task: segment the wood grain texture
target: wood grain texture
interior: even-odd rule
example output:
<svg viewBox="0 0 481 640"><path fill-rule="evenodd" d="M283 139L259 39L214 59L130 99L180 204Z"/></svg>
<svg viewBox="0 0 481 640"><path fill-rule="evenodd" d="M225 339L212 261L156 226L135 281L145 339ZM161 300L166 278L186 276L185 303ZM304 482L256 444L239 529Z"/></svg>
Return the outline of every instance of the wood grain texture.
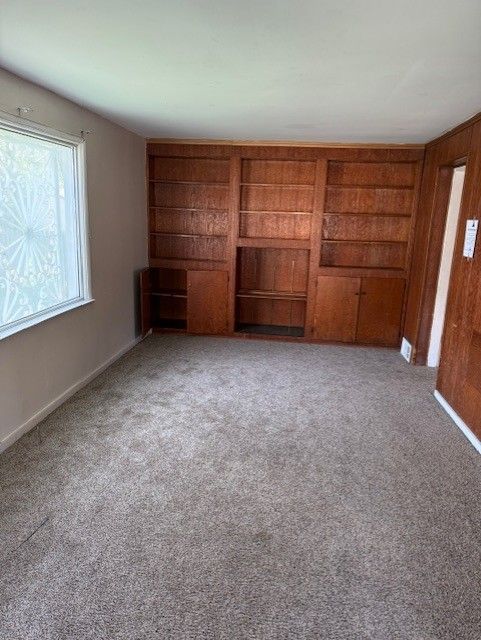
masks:
<svg viewBox="0 0 481 640"><path fill-rule="evenodd" d="M253 238L294 239L300 239L309 240L311 229L311 215L308 213L301 215L292 215L264 212L242 212L240 216L240 224L239 233L240 237Z"/></svg>
<svg viewBox="0 0 481 640"><path fill-rule="evenodd" d="M237 242L239 234L240 216L240 193L241 175L242 167L240 158L232 157L230 160L230 176L229 199L229 231L227 249L229 268L228 309L228 330L231 334L235 331L236 313L236 276L237 260Z"/></svg>
<svg viewBox="0 0 481 640"><path fill-rule="evenodd" d="M241 187L241 211L295 212L312 212L313 204L313 189L295 186L273 185L275 186L267 185L260 186L252 185L245 185Z"/></svg>
<svg viewBox="0 0 481 640"><path fill-rule="evenodd" d="M480 365L480 348L479 334L481 334L481 252L478 245L473 259L463 258L464 231L467 219L479 219L480 215L479 209L481 202L481 121L472 126L469 152L464 184L464 188L454 252L437 383L436 387L442 395L479 438L481 438L481 393L478 377ZM443 147L449 144L449 138L440 143Z"/></svg>
<svg viewBox="0 0 481 640"><path fill-rule="evenodd" d="M227 235L229 230L228 217L227 211L209 211L182 209L171 209L167 208L159 209L154 208L150 213L150 233L159 233L192 234L211 236Z"/></svg>
<svg viewBox="0 0 481 640"><path fill-rule="evenodd" d="M399 269L404 269L406 265L406 243L388 242L363 242L331 241L323 241L321 252L321 266L336 266Z"/></svg>
<svg viewBox="0 0 481 640"><path fill-rule="evenodd" d="M297 185L313 185L315 177L315 163L311 161L255 160L242 160L242 182L245 183Z"/></svg>
<svg viewBox="0 0 481 640"><path fill-rule="evenodd" d="M157 182L150 184L150 202L151 206L155 206L171 208L176 208L204 210L218 210L225 211L228 207L228 185L206 184L167 183Z"/></svg>
<svg viewBox="0 0 481 640"><path fill-rule="evenodd" d="M416 162L422 160L424 153L424 145L407 146L385 145L381 146L357 145L323 145L315 146L253 145L249 144L243 145L215 144L204 143L200 144L184 144L180 141L175 143L153 142L147 142L147 154L155 156L189 158L203 158L226 159L237 157L245 160L318 161L316 160L363 162Z"/></svg>
<svg viewBox="0 0 481 640"><path fill-rule="evenodd" d="M473 387L477 391L481 393L481 333L477 331L473 331L468 352L468 356L466 380L467 384Z"/></svg>
<svg viewBox="0 0 481 640"><path fill-rule="evenodd" d="M304 327L305 321L305 301L299 300L291 300L271 298L264 298L253 296L238 296L237 303L237 320L238 324L260 325L269 325L291 327Z"/></svg>
<svg viewBox="0 0 481 640"><path fill-rule="evenodd" d="M309 240L299 239L273 238L251 238L239 237L237 241L237 247L244 247L273 248L282 249L309 249Z"/></svg>
<svg viewBox="0 0 481 640"><path fill-rule="evenodd" d="M174 181L183 182L216 183L229 183L229 161L209 158L178 158L160 157L150 156L149 177L152 180L160 180L168 182Z"/></svg>
<svg viewBox="0 0 481 640"><path fill-rule="evenodd" d="M319 268L321 256L321 243L324 214L326 188L327 180L328 162L325 160L318 160L316 164L315 185L313 211L311 226L311 236L309 258L309 266L307 286L306 319L306 327L305 334L309 337L314 337L315 314L318 283Z"/></svg>
<svg viewBox="0 0 481 640"><path fill-rule="evenodd" d="M343 277L349 276L356 277L366 277L389 278L405 278L404 271L397 269L384 269L360 267L321 267L317 270L319 275L327 275Z"/></svg>
<svg viewBox="0 0 481 640"><path fill-rule="evenodd" d="M227 260L197 259L165 258L154 258L150 257L150 264L152 268L165 269L171 269L176 270L180 269L191 270L224 270L228 271L228 264Z"/></svg>
<svg viewBox="0 0 481 640"><path fill-rule="evenodd" d="M151 291L154 293L158 293L165 290L186 291L187 285L187 271L182 269L150 269L150 273Z"/></svg>
<svg viewBox="0 0 481 640"><path fill-rule="evenodd" d="M284 292L306 292L307 288L308 266L308 251L304 250L286 249L256 248L244 247L239 250L238 275L238 289L245 289Z"/></svg>
<svg viewBox="0 0 481 640"><path fill-rule="evenodd" d="M438 275L442 250L442 241L446 219L452 168L464 162L472 153L472 129L468 127L460 130L451 137L443 138L443 142L427 149L419 196L419 202L412 255L411 268L412 275L410 279L405 321L404 334L414 347L415 364L425 364L429 345L429 338L434 307ZM467 170L465 182L465 191L468 177Z"/></svg>
<svg viewBox="0 0 481 640"><path fill-rule="evenodd" d="M446 217L449 203L453 173L453 166L437 166L431 212L432 218L429 230L430 254L429 260L427 253L424 257L423 266L424 279L422 295L425 311L422 316L416 319L418 336L417 345L415 343L415 363L420 364L426 364L428 355L430 336L433 318L439 271L444 240ZM405 331L406 335L410 335L409 327ZM410 295L414 294L413 288ZM417 285L415 281L413 287Z"/></svg>
<svg viewBox="0 0 481 640"><path fill-rule="evenodd" d="M360 302L356 337L356 341L363 344L369 344L398 346L400 342L401 319L403 306L405 283L403 278L363 278L361 283Z"/></svg>
<svg viewBox="0 0 481 640"><path fill-rule="evenodd" d="M332 213L346 213L404 215L411 215L413 194L411 189L392 189L357 187L333 187L327 188L326 203L326 211Z"/></svg>
<svg viewBox="0 0 481 640"><path fill-rule="evenodd" d="M346 342L354 342L356 338L356 332L359 300L360 278L320 276L317 279L317 286L312 338L320 340Z"/></svg>
<svg viewBox="0 0 481 640"><path fill-rule="evenodd" d="M228 327L228 273L224 271L189 271L187 275L187 332L195 334L226 334Z"/></svg>
<svg viewBox="0 0 481 640"><path fill-rule="evenodd" d="M403 163L381 162L362 163L358 162L335 162L329 162L328 173L328 184L333 185L379 187L413 187L415 179L415 163Z"/></svg>
<svg viewBox="0 0 481 640"><path fill-rule="evenodd" d="M433 147L440 147L442 143L446 141L450 142L456 135L466 129L472 130L474 126L478 124L481 119L481 112L479 112L470 118L430 141L425 145L426 149Z"/></svg>
<svg viewBox="0 0 481 640"><path fill-rule="evenodd" d="M150 235L150 252L151 258L168 258L187 259L210 260L226 260L227 241L225 237L197 236L170 234L163 235Z"/></svg>
<svg viewBox="0 0 481 640"><path fill-rule="evenodd" d="M162 272L161 281L172 279L171 291L178 291L176 272L223 271L228 277L227 313L229 334L235 333L235 322L304 327L307 338L312 334L318 275L349 276L406 277L409 241L411 237L416 177L424 152L420 147L326 145L322 146L198 144L167 143L163 141L147 144L149 189L149 258L151 267ZM182 302L169 302L174 315L181 310Z"/></svg>
<svg viewBox="0 0 481 640"><path fill-rule="evenodd" d="M340 215L330 214L324 216L323 233L323 239L330 240L365 241L393 241L408 242L411 226L410 217L363 215Z"/></svg>

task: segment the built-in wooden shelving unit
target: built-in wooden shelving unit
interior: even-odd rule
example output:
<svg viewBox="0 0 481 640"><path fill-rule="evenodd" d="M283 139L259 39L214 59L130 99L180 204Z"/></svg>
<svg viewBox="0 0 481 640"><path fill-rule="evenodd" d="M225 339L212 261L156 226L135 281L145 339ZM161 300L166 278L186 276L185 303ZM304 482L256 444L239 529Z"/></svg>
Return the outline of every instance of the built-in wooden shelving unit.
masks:
<svg viewBox="0 0 481 640"><path fill-rule="evenodd" d="M401 329L423 153L422 147L302 147L221 145L151 142L147 144L150 270L143 277L143 307L150 319L143 324L161 330L170 329L244 335L277 335L300 339L356 341L383 344L398 344Z"/></svg>

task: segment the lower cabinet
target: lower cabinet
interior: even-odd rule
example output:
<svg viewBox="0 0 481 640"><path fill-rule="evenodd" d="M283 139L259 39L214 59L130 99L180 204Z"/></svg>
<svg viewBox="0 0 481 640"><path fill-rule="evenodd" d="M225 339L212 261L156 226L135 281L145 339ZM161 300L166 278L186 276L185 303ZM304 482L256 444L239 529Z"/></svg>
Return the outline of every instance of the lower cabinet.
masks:
<svg viewBox="0 0 481 640"><path fill-rule="evenodd" d="M313 323L307 336L315 340L388 346L399 346L405 283L404 278L388 277L356 277L323 275L318 277ZM142 271L140 275L141 309L141 328L144 335L151 329L182 330L192 334L228 334L228 272L219 270L193 270L149 268ZM283 318L277 315L275 321L279 324Z"/></svg>
<svg viewBox="0 0 481 640"><path fill-rule="evenodd" d="M380 278L370 277L361 279L361 289L359 299L359 310L356 337L357 342L367 344L375 344L389 346L398 346L400 342L401 324L404 297L405 281L401 278Z"/></svg>
<svg viewBox="0 0 481 640"><path fill-rule="evenodd" d="M400 335L405 283L404 279L387 277L370 277L318 276L312 338L321 340L392 346L398 346L400 339Z"/></svg>
<svg viewBox="0 0 481 640"><path fill-rule="evenodd" d="M222 334L227 332L228 320L227 302L228 298L228 273L224 271L187 271L187 332L197 334Z"/></svg>
<svg viewBox="0 0 481 640"><path fill-rule="evenodd" d="M355 342L356 332L359 302L360 278L323 276L319 276L317 282L317 289L312 337L319 340L349 342Z"/></svg>
<svg viewBox="0 0 481 640"><path fill-rule="evenodd" d="M195 334L223 334L227 332L228 324L228 272L218 270L192 270L148 268L140 273L141 329L143 336L151 329L180 330Z"/></svg>

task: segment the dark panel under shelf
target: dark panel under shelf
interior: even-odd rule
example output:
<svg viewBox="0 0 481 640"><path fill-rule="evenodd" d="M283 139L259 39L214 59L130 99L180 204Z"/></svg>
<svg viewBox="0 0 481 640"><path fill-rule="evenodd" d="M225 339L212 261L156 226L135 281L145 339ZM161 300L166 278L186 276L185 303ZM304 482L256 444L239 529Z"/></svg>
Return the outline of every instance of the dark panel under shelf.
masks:
<svg viewBox="0 0 481 640"><path fill-rule="evenodd" d="M263 335L272 335L296 337L304 337L304 327L292 327L272 325L244 324L239 324L235 330L239 333L245 333Z"/></svg>
<svg viewBox="0 0 481 640"><path fill-rule="evenodd" d="M153 325L153 330L160 329L167 329L186 330L187 325L186 320L180 319L156 319Z"/></svg>

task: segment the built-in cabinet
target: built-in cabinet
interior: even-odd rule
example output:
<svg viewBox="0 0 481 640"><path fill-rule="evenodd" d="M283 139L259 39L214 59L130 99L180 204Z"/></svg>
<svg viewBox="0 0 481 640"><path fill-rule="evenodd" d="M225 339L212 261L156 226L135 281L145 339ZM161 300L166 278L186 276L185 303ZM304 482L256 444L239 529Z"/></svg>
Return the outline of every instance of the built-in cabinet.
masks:
<svg viewBox="0 0 481 640"><path fill-rule="evenodd" d="M142 330L177 331L200 334L285 336L291 339L343 342L397 346L400 339L421 168L424 150L417 146L381 148L250 146L148 142L147 151L149 198L149 269L141 274Z"/></svg>
<svg viewBox="0 0 481 640"><path fill-rule="evenodd" d="M227 308L228 286L228 273L224 271L210 270L212 271L188 270L187 275L187 332L194 334L226 334L228 327L228 313Z"/></svg>
<svg viewBox="0 0 481 640"><path fill-rule="evenodd" d="M315 311L311 333L311 337L318 340L348 342L355 342L356 336L360 289L360 278L319 276L317 280Z"/></svg>
<svg viewBox="0 0 481 640"><path fill-rule="evenodd" d="M317 282L315 312L311 336L318 340L391 346L398 346L400 338L405 284L402 278L344 277L319 276Z"/></svg>
<svg viewBox="0 0 481 640"><path fill-rule="evenodd" d="M152 330L159 331L171 330L186 331L192 334L226 334L228 329L227 299L228 295L228 273L224 271L208 270L169 270L154 268L147 268L140 273L141 307L141 326L143 335Z"/></svg>

